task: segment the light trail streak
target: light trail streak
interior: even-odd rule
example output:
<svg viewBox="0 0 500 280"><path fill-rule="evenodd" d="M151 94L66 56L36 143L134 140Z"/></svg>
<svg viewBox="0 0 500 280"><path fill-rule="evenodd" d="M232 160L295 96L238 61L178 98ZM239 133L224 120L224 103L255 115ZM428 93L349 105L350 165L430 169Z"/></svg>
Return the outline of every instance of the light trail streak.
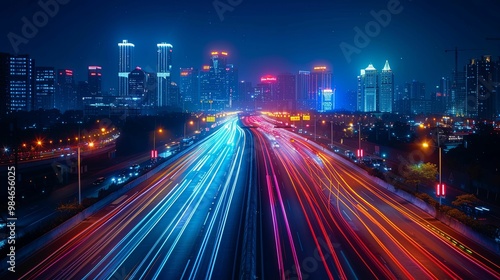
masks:
<svg viewBox="0 0 500 280"><path fill-rule="evenodd" d="M315 153L306 148L300 148L294 145L295 150L297 150L302 157L307 163L306 165L309 172L303 172L302 174L308 174L311 176L318 178L318 183L322 185L323 183L321 175L325 176L331 185L325 187L331 192L332 188L331 187L332 183L325 171L321 163L325 162L328 164L327 160L320 152L316 152L322 160L320 161L315 160ZM374 239L385 252L398 267L400 271L404 273L405 277L412 278L412 276L385 245L384 243L379 240L375 234L369 230L368 226L364 226L371 234ZM293 170L296 166L300 166L300 164L296 163L294 165L290 164L286 169L289 174L290 179L300 201L300 196L297 190L299 188L294 184L300 180L296 179L301 176L292 175L288 170ZM410 259L417 260L409 254L409 253L388 231L384 231L386 235L392 238L393 243L397 245L403 253L404 252ZM349 199L354 206L365 204L367 204L367 201L360 202L351 194L347 194L351 197ZM380 224L376 222L375 218L365 211L364 215L366 216L380 228L385 230ZM284 166L287 166L287 162L289 162L293 155L284 157L281 161ZM431 274L424 266L420 264L421 269L426 273L428 278ZM353 208L348 207L347 203L341 202L349 209L361 220ZM332 173L338 178L341 176L337 173ZM309 205L314 205L314 202L309 201ZM310 199L308 195L305 195L306 199ZM341 198L337 196L337 201L341 200ZM305 212L304 207L301 201L304 214ZM384 267L380 262L379 266ZM355 192L351 188L351 192ZM327 204L331 204L329 200ZM318 217L317 221L321 221ZM296 141L300 143L302 141ZM300 188L304 189L306 188L302 187Z"/></svg>
<svg viewBox="0 0 500 280"><path fill-rule="evenodd" d="M309 206L312 210L315 218L315 224L319 225L323 236L329 244L330 251L329 253L334 256L336 265L341 274L341 278L345 278L347 277L343 271L343 268L337 255L335 252L326 232L325 225L322 221L328 221L324 215L315 205L319 205L321 203L315 199L313 195L309 193L310 190L314 190L317 188L308 188L307 181L303 178L303 174L308 174L307 172L298 170L299 169L303 169L304 164L294 163L294 164L290 161L290 157L283 156L281 159L283 165L287 166L286 169L298 198L308 223L312 235L315 239L317 248L321 253L321 249L315 237L316 235L312 225L314 223L310 220L306 210L305 203L301 198L305 197ZM347 240L349 240L348 235L355 235L355 233L347 234L343 233ZM324 262L325 269L329 270L329 269ZM371 275L375 276L376 274L373 270ZM366 267L370 269L369 265L365 263ZM361 257L361 256L356 249L356 253ZM309 169L311 165L306 164ZM385 272L389 275L391 273ZM300 189L302 193L299 192Z"/></svg>
<svg viewBox="0 0 500 280"><path fill-rule="evenodd" d="M243 162L245 135L233 120L220 129L207 140L160 173L159 179L146 185L141 191L128 196L111 210L50 254L48 258L28 271L21 279L43 278L52 279L79 278L83 279L108 278L114 275L123 275L122 266L127 263L132 265L126 272L127 277L148 278L162 278L161 272L168 267L167 262L182 240L185 244L184 235L188 228L202 227L203 219L194 219L195 213L207 213L201 206L206 197L213 197L215 205L208 222L209 228L202 239L202 250L197 259L186 258L187 264L179 273L184 272L190 266L196 266L195 274L213 275L226 227L235 198L243 193L236 188L243 182L240 178ZM206 272L200 272L202 258L207 258ZM226 175L225 184L219 183ZM209 238L215 240L215 244L208 242ZM66 269L54 269L54 267L65 267ZM227 145L230 141L234 145Z"/></svg>

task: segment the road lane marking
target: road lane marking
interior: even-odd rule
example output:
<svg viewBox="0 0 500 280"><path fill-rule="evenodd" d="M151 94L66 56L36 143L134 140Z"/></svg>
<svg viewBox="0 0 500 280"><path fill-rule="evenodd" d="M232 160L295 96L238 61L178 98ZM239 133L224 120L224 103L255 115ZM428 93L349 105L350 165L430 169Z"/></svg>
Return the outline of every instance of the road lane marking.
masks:
<svg viewBox="0 0 500 280"><path fill-rule="evenodd" d="M298 232L296 232L298 239L301 250L302 252L303 250L303 248L301 240Z"/></svg>
<svg viewBox="0 0 500 280"><path fill-rule="evenodd" d="M122 196L111 203L113 205L115 205L121 203L122 201L128 197L128 195L124 195Z"/></svg>
<svg viewBox="0 0 500 280"><path fill-rule="evenodd" d="M207 215L203 224L204 227L206 223L210 214L210 210L207 214Z"/></svg>
<svg viewBox="0 0 500 280"><path fill-rule="evenodd" d="M372 197L365 192L363 191L361 191L364 195L370 199L370 200L375 201Z"/></svg>
<svg viewBox="0 0 500 280"><path fill-rule="evenodd" d="M355 273L355 272L352 267L350 263L346 257L343 251L341 249L340 252L341 254L348 266L351 271L351 272L354 277L354 279L358 279Z"/></svg>
<svg viewBox="0 0 500 280"><path fill-rule="evenodd" d="M349 215L344 211L346 210L342 210L342 211L347 218L351 221L353 220L349 217Z"/></svg>
<svg viewBox="0 0 500 280"><path fill-rule="evenodd" d="M182 274L180 279L183 279L189 265L190 261L190 259L188 259L188 261Z"/></svg>

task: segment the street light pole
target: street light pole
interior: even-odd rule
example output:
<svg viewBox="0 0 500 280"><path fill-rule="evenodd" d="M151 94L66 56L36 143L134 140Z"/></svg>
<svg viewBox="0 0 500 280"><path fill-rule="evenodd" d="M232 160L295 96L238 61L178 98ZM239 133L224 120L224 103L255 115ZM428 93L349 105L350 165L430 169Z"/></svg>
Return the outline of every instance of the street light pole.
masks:
<svg viewBox="0 0 500 280"><path fill-rule="evenodd" d="M78 159L77 159L78 177L78 184L79 200L79 205L81 205L81 157L80 138L80 130L79 128L79 133L77 145L77 155Z"/></svg>
<svg viewBox="0 0 500 280"><path fill-rule="evenodd" d="M333 121L330 121L331 125L331 146L333 146Z"/></svg>
<svg viewBox="0 0 500 280"><path fill-rule="evenodd" d="M439 184L442 189L442 165L441 167L442 161L442 150L440 146L439 149ZM439 201L441 207L441 202L442 194L439 198Z"/></svg>
<svg viewBox="0 0 500 280"><path fill-rule="evenodd" d="M316 114L313 116L315 116L314 119L315 124L314 125L314 141L316 142L317 125L317 123Z"/></svg>
<svg viewBox="0 0 500 280"><path fill-rule="evenodd" d="M442 150L440 145L439 132L439 127L437 127L437 141L439 152L439 188L442 188ZM441 201L442 195L440 195L439 198L439 203L441 207Z"/></svg>
<svg viewBox="0 0 500 280"><path fill-rule="evenodd" d="M151 154L152 161L156 161L156 138L156 128L157 124L156 119L156 115L154 119L153 136L153 148Z"/></svg>
<svg viewBox="0 0 500 280"><path fill-rule="evenodd" d="M361 127L359 122L358 125L358 150L360 154L360 159L361 157Z"/></svg>
<svg viewBox="0 0 500 280"><path fill-rule="evenodd" d="M79 198L79 205L81 205L81 160L80 153L81 155L80 146L79 144L77 150L78 158L78 162L77 166L78 170L78 180Z"/></svg>

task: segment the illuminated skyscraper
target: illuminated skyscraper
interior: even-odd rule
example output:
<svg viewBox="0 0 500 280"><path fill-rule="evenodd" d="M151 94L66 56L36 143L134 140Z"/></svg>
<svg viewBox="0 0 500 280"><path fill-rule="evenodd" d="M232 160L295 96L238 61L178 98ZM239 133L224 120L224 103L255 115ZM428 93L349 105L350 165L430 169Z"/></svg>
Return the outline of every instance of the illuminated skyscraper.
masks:
<svg viewBox="0 0 500 280"><path fill-rule="evenodd" d="M42 109L47 110L55 108L54 102L55 92L55 72L54 67L35 67L36 71L35 84L35 105L34 109Z"/></svg>
<svg viewBox="0 0 500 280"><path fill-rule="evenodd" d="M410 108L411 108L410 100L411 84L407 83L399 85L395 85L394 98L394 102L393 113L404 114L410 114L411 112Z"/></svg>
<svg viewBox="0 0 500 280"><path fill-rule="evenodd" d="M477 117L483 120L490 120L495 118L496 108L496 102L498 86L498 82L496 79L497 63L493 62L490 55L486 55L479 59L472 59L466 67L466 99L464 103L465 107L465 113L467 117Z"/></svg>
<svg viewBox="0 0 500 280"><path fill-rule="evenodd" d="M173 45L163 42L157 44L157 96L156 105L159 107L164 107L169 105L169 94L168 92L171 81L172 57Z"/></svg>
<svg viewBox="0 0 500 280"><path fill-rule="evenodd" d="M102 90L102 67L100 66L88 66L88 78L89 90L89 94L93 96L101 96Z"/></svg>
<svg viewBox="0 0 500 280"><path fill-rule="evenodd" d="M360 75L357 76L357 83L356 102L356 111L361 112L362 112L364 108L363 104L363 94L362 90L363 86L364 70L363 68L360 72Z"/></svg>
<svg viewBox="0 0 500 280"><path fill-rule="evenodd" d="M296 99L298 104L297 109L300 110L308 110L312 108L311 106L308 106L308 100L309 92L311 91L310 86L311 88L311 76L310 71L299 71L298 75L297 76L297 88Z"/></svg>
<svg viewBox="0 0 500 280"><path fill-rule="evenodd" d="M266 105L270 105L272 101L274 101L276 97L276 86L277 80L276 76L268 75L261 77L260 81L261 81L256 87L261 88L259 98L260 96L260 101L261 101L268 104Z"/></svg>
<svg viewBox="0 0 500 280"><path fill-rule="evenodd" d="M362 103L358 105L358 109L363 112L373 112L378 111L378 79L377 70L370 63L367 68L361 70L361 74L358 78L358 96L359 96L358 100Z"/></svg>
<svg viewBox="0 0 500 280"><path fill-rule="evenodd" d="M335 107L335 90L329 89L321 89L319 93L320 104L320 108L317 110L321 112L326 112L333 111Z"/></svg>
<svg viewBox="0 0 500 280"><path fill-rule="evenodd" d="M200 109L202 110L206 109L208 104L213 101L212 100L211 94L212 95L210 84L210 66L208 65L203 65L200 71L199 76L199 83L200 87L199 94Z"/></svg>
<svg viewBox="0 0 500 280"><path fill-rule="evenodd" d="M200 74L200 101L204 109L207 109L205 103L209 104L208 109L223 109L231 106L233 95L237 97L238 83L238 77L237 70L232 64L228 64L227 61L228 53L223 51L213 51L211 53L209 65L204 65Z"/></svg>
<svg viewBox="0 0 500 280"><path fill-rule="evenodd" d="M129 85L128 94L129 96L136 97L143 99L147 98L147 80L148 76L140 67L136 67L134 70L129 73L128 78L128 87Z"/></svg>
<svg viewBox="0 0 500 280"><path fill-rule="evenodd" d="M387 112L392 113L393 109L392 110L394 91L394 75L391 69L387 60L386 60L385 64L380 75L379 103L379 112Z"/></svg>
<svg viewBox="0 0 500 280"><path fill-rule="evenodd" d="M168 92L169 100L168 102L169 106L170 106L178 108L182 108L182 105L180 101L180 90L178 84L174 82L171 82L169 85Z"/></svg>
<svg viewBox="0 0 500 280"><path fill-rule="evenodd" d="M183 111L186 109L193 110L196 108L199 103L198 90L198 70L191 67L192 68L180 68L180 81L179 85L180 97L182 105Z"/></svg>
<svg viewBox="0 0 500 280"><path fill-rule="evenodd" d="M308 97L310 104L314 106L312 109L319 110L321 107L321 101L319 98L319 93L324 89L332 89L332 84L333 76L332 71L325 66L314 66L311 75L311 84L310 91Z"/></svg>
<svg viewBox="0 0 500 280"><path fill-rule="evenodd" d="M248 81L240 81L238 87L238 93L239 99L238 108L243 109L248 109L250 110L254 108L254 100L253 95L254 91L252 85L252 83Z"/></svg>
<svg viewBox="0 0 500 280"><path fill-rule="evenodd" d="M75 88L73 90L73 86L71 86L71 91L75 93L70 95L65 99L69 99L70 104L68 108L75 109L84 110L86 105L89 105L95 102L96 99L90 95L89 90L89 85L88 81L78 81L76 84Z"/></svg>
<svg viewBox="0 0 500 280"><path fill-rule="evenodd" d="M128 74L132 71L135 45L131 43L124 39L121 43L118 43L119 51L118 80L119 78L118 91L119 96L127 96L129 88L128 79Z"/></svg>
<svg viewBox="0 0 500 280"><path fill-rule="evenodd" d="M294 74L288 73L282 73L277 76L277 81L276 94L274 98L275 104L276 104L275 108L279 111L291 111L296 109L296 78Z"/></svg>
<svg viewBox="0 0 500 280"><path fill-rule="evenodd" d="M73 74L73 70L67 69L59 69L57 75L57 83L55 104L56 108L63 112L67 110L72 110L76 108L77 104L77 97L74 78Z"/></svg>
<svg viewBox="0 0 500 280"><path fill-rule="evenodd" d="M2 114L9 114L15 111L29 111L33 109L34 105L34 88L35 62L27 55L11 55L4 53L0 53L0 100L2 104L0 106Z"/></svg>
<svg viewBox="0 0 500 280"><path fill-rule="evenodd" d="M233 108L233 105L234 101L239 99L238 80L238 69L233 66L235 65L231 64L227 64L226 67L226 84L227 88L228 100L229 101L228 106L229 108Z"/></svg>
<svg viewBox="0 0 500 280"><path fill-rule="evenodd" d="M9 77L9 61L10 55L6 53L0 53L0 115L5 115L9 113L7 110L8 106L8 102L9 98L8 94L9 80L8 75Z"/></svg>
<svg viewBox="0 0 500 280"><path fill-rule="evenodd" d="M450 102L449 104L450 86L450 81L447 77L443 77L440 79L439 86L435 89L437 89L437 91L435 95L435 100L436 104L434 104L434 108L438 109L432 111L437 112L443 113L444 112L448 112L449 107L448 106L452 104Z"/></svg>
<svg viewBox="0 0 500 280"><path fill-rule="evenodd" d="M210 80L211 96L212 100L219 106L225 107L223 106L228 103L229 99L228 93L228 89L226 85L226 72L227 56L228 56L227 52L219 52L215 51L211 53L210 63Z"/></svg>

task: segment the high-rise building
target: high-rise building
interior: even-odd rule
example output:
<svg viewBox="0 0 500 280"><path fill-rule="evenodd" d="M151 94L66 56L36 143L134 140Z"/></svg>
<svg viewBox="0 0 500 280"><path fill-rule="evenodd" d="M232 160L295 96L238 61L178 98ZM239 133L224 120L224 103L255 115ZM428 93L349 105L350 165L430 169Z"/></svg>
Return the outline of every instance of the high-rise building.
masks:
<svg viewBox="0 0 500 280"><path fill-rule="evenodd" d="M129 73L128 78L128 96L140 98L142 100L144 100L147 96L147 80L148 76L145 71L143 71L140 67L136 67L134 70Z"/></svg>
<svg viewBox="0 0 500 280"><path fill-rule="evenodd" d="M342 107L339 108L343 109L349 111L356 111L357 99L357 92L358 91L350 89L352 90L347 90L347 91L344 98L343 97L343 102ZM335 108L338 108L337 103ZM338 104L339 100L338 98L336 104L337 102Z"/></svg>
<svg viewBox="0 0 500 280"><path fill-rule="evenodd" d="M431 99L427 98L427 94L425 84L414 79L411 83L406 83L405 90L408 94L410 98L409 100L410 106L410 113L415 114L427 114L432 112Z"/></svg>
<svg viewBox="0 0 500 280"><path fill-rule="evenodd" d="M180 96L180 100L182 104L183 111L187 109L188 110L195 110L199 104L198 89L198 70L191 67L192 68L180 68L180 79L179 86Z"/></svg>
<svg viewBox="0 0 500 280"><path fill-rule="evenodd" d="M260 109L273 111L276 110L274 101L276 94L277 79L276 76L270 75L266 75L260 78L260 83L258 83L254 89L253 97L254 101L254 105L255 109Z"/></svg>
<svg viewBox="0 0 500 280"><path fill-rule="evenodd" d="M226 69L228 52L224 52L212 51L210 59L210 79L211 97L213 102L218 103L217 107L222 106L229 103L228 89L226 81Z"/></svg>
<svg viewBox="0 0 500 280"><path fill-rule="evenodd" d="M226 67L226 82L228 98L228 106L229 108L233 108L233 103L234 101L239 99L238 92L238 69L233 66L235 65L231 64L227 64Z"/></svg>
<svg viewBox="0 0 500 280"><path fill-rule="evenodd" d="M73 70L69 69L59 69L57 75L57 80L56 97L55 104L56 108L63 112L67 110L72 110L76 109L77 105L77 97L73 72Z"/></svg>
<svg viewBox="0 0 500 280"><path fill-rule="evenodd" d="M319 89L330 89L332 88L333 76L332 71L330 70L325 66L314 66L312 72L310 72L311 78L311 87L313 88L313 92L312 94L316 95L319 91Z"/></svg>
<svg viewBox="0 0 500 280"><path fill-rule="evenodd" d="M415 99L410 101L410 112L413 114L430 114L432 111L432 101L428 99Z"/></svg>
<svg viewBox="0 0 500 280"><path fill-rule="evenodd" d="M88 81L78 81L76 84L76 92L75 96L76 96L74 99L70 101L72 105L67 108L73 109L84 110L85 110L85 106L90 104L95 103L95 97L90 94L89 85Z"/></svg>
<svg viewBox="0 0 500 280"><path fill-rule="evenodd" d="M10 97L8 96L9 88L10 65L10 55L6 53L1 53L0 51L0 115L5 115L9 113L7 110Z"/></svg>
<svg viewBox="0 0 500 280"><path fill-rule="evenodd" d="M208 108L208 104L212 105L212 91L210 81L211 83L210 76L210 65L203 65L200 71L199 76L199 96L200 108L202 111Z"/></svg>
<svg viewBox="0 0 500 280"><path fill-rule="evenodd" d="M314 110L318 110L321 103L318 97L319 97L320 90L325 89L332 89L333 77L332 71L325 66L315 66L310 74L311 80L311 85L308 98L311 104L314 104Z"/></svg>
<svg viewBox="0 0 500 280"><path fill-rule="evenodd" d="M296 96L296 78L294 74L288 73L282 73L277 76L277 82L276 95L274 99L275 101L294 100L295 100Z"/></svg>
<svg viewBox="0 0 500 280"><path fill-rule="evenodd" d="M47 110L55 108L55 90L56 86L55 81L55 72L54 67L35 67L35 105L34 109L42 109Z"/></svg>
<svg viewBox="0 0 500 280"><path fill-rule="evenodd" d="M385 112L392 113L393 111L392 104L393 106L394 86L394 75L391 69L387 60L386 60L385 64L380 75L379 98L379 112Z"/></svg>
<svg viewBox="0 0 500 280"><path fill-rule="evenodd" d="M311 76L310 71L302 71L302 70L298 72L297 79L296 97L297 103L297 109L300 110L308 110L312 109L314 105L309 104L309 94L312 90L311 89Z"/></svg>
<svg viewBox="0 0 500 280"><path fill-rule="evenodd" d="M493 98L493 102L495 105L495 115L498 117L496 118L500 117L500 59L499 57L495 63L495 70L493 76L493 80L495 81L494 88L495 90Z"/></svg>
<svg viewBox="0 0 500 280"><path fill-rule="evenodd" d="M448 105L451 104L449 94L450 96L450 82L448 78L444 77L442 77L439 82L439 84L436 88L436 89L433 106L434 105L433 113L441 113L445 112L445 113L449 112L450 107L452 107Z"/></svg>
<svg viewBox="0 0 500 280"><path fill-rule="evenodd" d="M169 102L167 103L171 104L169 105L175 108L181 108L182 106L181 102L180 101L180 91L179 87L176 82L171 82L169 86L168 93L169 91Z"/></svg>
<svg viewBox="0 0 500 280"><path fill-rule="evenodd" d="M393 113L404 114L410 114L410 89L411 87L409 83L404 83L406 84L395 86L395 91L394 102Z"/></svg>
<svg viewBox="0 0 500 280"><path fill-rule="evenodd" d="M223 109L232 106L233 94L237 99L238 81L238 76L237 69L231 64L227 64L228 53L223 51L212 51L210 57L210 61L209 65L204 65L200 74L200 100L202 107L207 108L203 104L208 103L210 109Z"/></svg>
<svg viewBox="0 0 500 280"><path fill-rule="evenodd" d="M276 104L275 108L279 111L286 111L290 112L296 109L296 78L294 74L288 73L282 73L277 76L276 90L276 94L274 98L275 104Z"/></svg>
<svg viewBox="0 0 500 280"><path fill-rule="evenodd" d="M157 95L157 86L158 84L157 79L157 75L156 73L152 73L146 72L147 78L147 82L146 86L147 90L147 94L145 99L144 101L144 105L150 107L155 107L157 103L156 101Z"/></svg>
<svg viewBox="0 0 500 280"><path fill-rule="evenodd" d="M426 100L426 94L425 83L420 82L416 80L413 80L410 86L410 99L413 100Z"/></svg>
<svg viewBox="0 0 500 280"><path fill-rule="evenodd" d="M129 73L133 70L134 54L135 45L131 43L124 39L121 43L118 43L119 51L118 75L118 95L123 96L127 96L129 88L128 77Z"/></svg>
<svg viewBox="0 0 500 280"><path fill-rule="evenodd" d="M156 106L160 107L164 107L170 105L169 103L168 90L171 83L172 57L173 45L163 42L157 44L157 91Z"/></svg>
<svg viewBox="0 0 500 280"><path fill-rule="evenodd" d="M378 77L377 70L370 63L367 68L361 70L361 74L358 78L358 97L359 95L358 101L361 103L358 103L358 109L363 112L373 112L378 111L378 107L379 103L378 101L379 97L378 82Z"/></svg>
<svg viewBox="0 0 500 280"><path fill-rule="evenodd" d="M90 95L95 96L101 96L102 94L102 67L100 66L88 66L88 77L89 91Z"/></svg>
<svg viewBox="0 0 500 280"><path fill-rule="evenodd" d="M317 111L324 112L330 112L334 110L335 108L335 91L331 89L321 89L319 95L320 103L320 107Z"/></svg>
<svg viewBox="0 0 500 280"><path fill-rule="evenodd" d="M363 68L361 71L360 69L360 75L357 76L356 103L356 111L361 112L365 111L364 110L363 93L363 81L364 75L365 73Z"/></svg>
<svg viewBox="0 0 500 280"><path fill-rule="evenodd" d="M0 81L0 98L2 113L5 114L9 114L16 111L29 111L34 109L35 79L35 62L27 55L12 55L5 53L0 53Z"/></svg>
<svg viewBox="0 0 500 280"><path fill-rule="evenodd" d="M459 116L464 116L466 113L466 71L464 67L464 71L457 71L455 74L455 70L452 74L453 76L453 80L450 85L449 109L448 113Z"/></svg>
<svg viewBox="0 0 500 280"><path fill-rule="evenodd" d="M466 65L465 70L466 76L465 80L466 84L466 93L464 102L465 108L465 116L474 118L478 116L478 92L479 88L478 87L479 81L478 64L476 59L471 59L469 63Z"/></svg>
<svg viewBox="0 0 500 280"><path fill-rule="evenodd" d="M254 107L253 90L252 83L248 81L241 81L239 82L238 91L239 97L238 101L237 105L238 104L237 108L244 110L252 110Z"/></svg>
<svg viewBox="0 0 500 280"><path fill-rule="evenodd" d="M498 81L496 81L496 70L497 63L493 62L490 55L486 55L479 59L473 59L466 65L466 88L465 115L468 117L477 117L480 119L485 119L490 120L495 118L497 109L496 106L496 102L498 85Z"/></svg>
<svg viewBox="0 0 500 280"><path fill-rule="evenodd" d="M277 77L272 75L268 75L261 77L260 82L257 86L257 87L262 89L260 92L260 101L264 102L269 104L276 99L276 95Z"/></svg>

